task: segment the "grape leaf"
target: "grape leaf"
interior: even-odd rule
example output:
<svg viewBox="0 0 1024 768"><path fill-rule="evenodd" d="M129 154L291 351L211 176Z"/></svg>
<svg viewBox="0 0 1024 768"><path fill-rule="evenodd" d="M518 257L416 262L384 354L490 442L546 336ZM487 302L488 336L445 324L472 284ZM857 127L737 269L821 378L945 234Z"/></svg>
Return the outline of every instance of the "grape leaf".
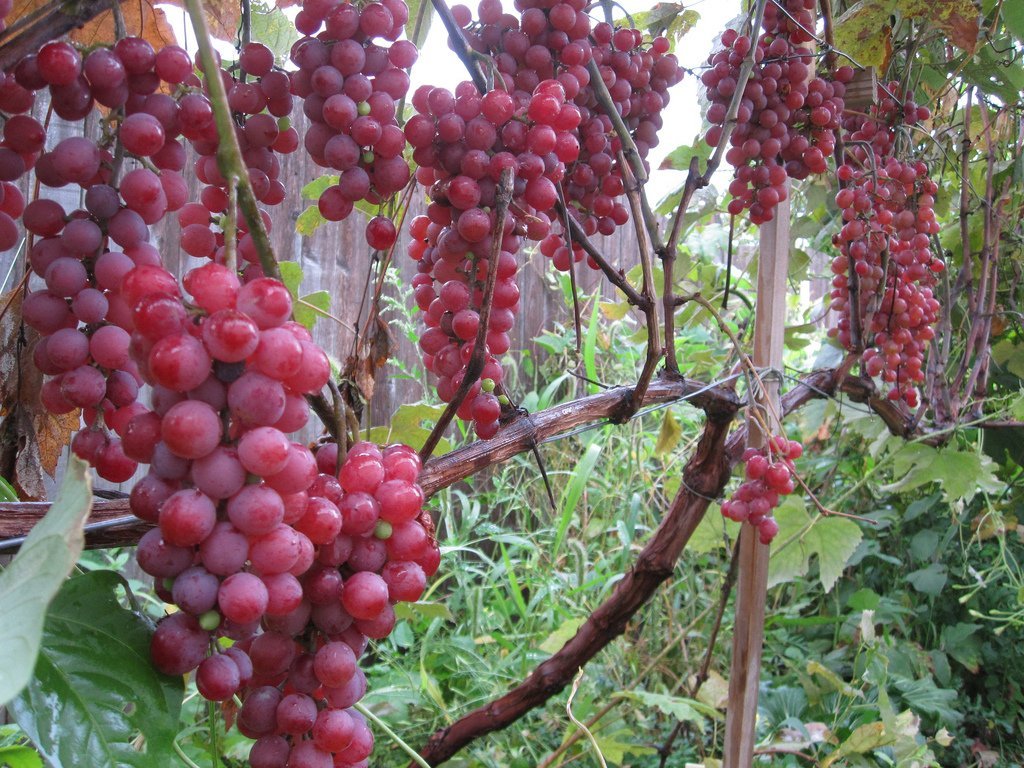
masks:
<svg viewBox="0 0 1024 768"><path fill-rule="evenodd" d="M0 647L4 649L4 662L0 667L0 704L7 702L21 691L29 681L39 652L47 607L76 562L84 544L83 526L91 507L91 485L87 465L73 457L69 462L57 497L46 514L33 528L19 552L10 564L0 575Z"/></svg>
<svg viewBox="0 0 1024 768"><path fill-rule="evenodd" d="M164 676L156 671L149 659L150 628L145 619L118 604L116 589L126 582L112 571L94 571L69 580L55 599L47 617L42 646L31 684L9 706L14 717L52 768L74 768L85 765L95 768L147 768L177 764L172 742L177 733L183 690L183 678Z"/></svg>
<svg viewBox="0 0 1024 768"><path fill-rule="evenodd" d="M702 727L707 716L718 720L722 717L714 707L694 699L643 691L634 690L618 693L618 697L631 699L637 701L646 706L654 708L675 719L692 723L698 727Z"/></svg>
<svg viewBox="0 0 1024 768"><path fill-rule="evenodd" d="M339 175L323 175L313 180L302 187L301 193L303 198L308 199L316 200L330 187L338 183L339 179Z"/></svg>
<svg viewBox="0 0 1024 768"><path fill-rule="evenodd" d="M608 762L614 765L623 765L627 755L655 755L658 751L653 747L647 747L627 741L628 737L635 736L635 732L629 728L623 728L613 733L602 733L595 736L597 747Z"/></svg>
<svg viewBox="0 0 1024 768"><path fill-rule="evenodd" d="M884 70L892 50L890 18L895 14L905 17L925 19L944 33L953 44L967 52L974 52L979 31L978 14L971 0L947 0L939 4L931 0L861 0L849 8L835 23L835 46L864 66L872 66Z"/></svg>
<svg viewBox="0 0 1024 768"><path fill-rule="evenodd" d="M320 290L300 298L301 303L295 302L293 308L294 319L311 331L318 317L326 315L330 308L330 296L328 292Z"/></svg>
<svg viewBox="0 0 1024 768"><path fill-rule="evenodd" d="M776 540L780 545L770 556L768 586L796 580L807 574L812 556L817 556L820 583L826 592L831 590L862 539L862 533L855 523L846 518L818 516L812 519L807 513L804 500L799 497L791 496L782 503L775 513L780 529Z"/></svg>
<svg viewBox="0 0 1024 768"><path fill-rule="evenodd" d="M327 219L322 215L316 205L310 205L297 217L295 226L296 232L300 235L308 237L313 235L318 228L327 223Z"/></svg>
<svg viewBox="0 0 1024 768"><path fill-rule="evenodd" d="M883 486L883 490L904 492L934 482L941 486L949 500L959 500L970 501L978 491L993 493L1001 491L1004 487L995 475L996 466L990 457L972 452L959 451L954 448L938 449L918 443L905 446L893 456L893 476L899 479L887 486Z"/></svg>
<svg viewBox="0 0 1024 768"><path fill-rule="evenodd" d="M1008 31L1019 40L1024 40L1024 3L1003 3L1001 12L1003 23Z"/></svg>
<svg viewBox="0 0 1024 768"><path fill-rule="evenodd" d="M682 436L682 429L678 421L670 409L666 409L665 415L660 429L656 444L653 451L655 456L663 456L673 451L678 444Z"/></svg>
<svg viewBox="0 0 1024 768"><path fill-rule="evenodd" d="M418 49L421 49L427 37L434 14L433 4L428 0L408 0L409 18L405 26L405 33L407 38L416 45ZM417 28L417 18L421 13L422 17Z"/></svg>
<svg viewBox="0 0 1024 768"><path fill-rule="evenodd" d="M443 406L419 403L417 404L401 404L393 413L388 426L371 428L370 435L372 442L383 444L396 442L408 445L418 450L422 447L430 433L430 428L424 426L424 422L429 422L431 426L440 417L444 410ZM446 438L441 438L436 453L443 453L450 450L450 441Z"/></svg>
<svg viewBox="0 0 1024 768"><path fill-rule="evenodd" d="M290 49L294 42L300 38L294 24L288 16L283 13L279 5L272 7L262 2L256 2L251 4L251 36L253 40L258 41L268 46L273 52L278 63L283 64L288 58ZM239 7L240 3L235 3L235 8Z"/></svg>

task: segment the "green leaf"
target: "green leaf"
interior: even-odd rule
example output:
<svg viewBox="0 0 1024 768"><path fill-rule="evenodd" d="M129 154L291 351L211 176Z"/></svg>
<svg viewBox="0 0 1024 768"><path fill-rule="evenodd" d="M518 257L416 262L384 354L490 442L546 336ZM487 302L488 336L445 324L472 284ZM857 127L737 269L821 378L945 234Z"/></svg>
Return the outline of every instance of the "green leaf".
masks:
<svg viewBox="0 0 1024 768"><path fill-rule="evenodd" d="M551 555L552 561L556 558L563 542L571 520L601 451L602 447L600 443L594 442L589 445L573 471L572 476L560 501L561 512L555 540Z"/></svg>
<svg viewBox="0 0 1024 768"><path fill-rule="evenodd" d="M948 625L944 627L941 636L941 648L950 656L973 673L977 674L980 668L982 644L981 638L977 636L977 631L983 628L981 624L967 623L958 623L954 625Z"/></svg>
<svg viewBox="0 0 1024 768"><path fill-rule="evenodd" d="M294 302L293 313L295 320L311 330L319 316L327 316L330 308L330 294L325 291L317 291L300 298L300 302Z"/></svg>
<svg viewBox="0 0 1024 768"><path fill-rule="evenodd" d="M713 504L708 509L692 535L687 546L688 551L699 554L729 548L729 542L734 541L738 534L739 524L728 520L721 515L719 505ZM666 487L666 493L670 490Z"/></svg>
<svg viewBox="0 0 1024 768"><path fill-rule="evenodd" d="M256 2L251 6L250 22L251 38L266 45L273 51L277 64L283 64L288 58L292 44L300 38L294 24L284 12L276 6L272 7L263 2Z"/></svg>
<svg viewBox="0 0 1024 768"><path fill-rule="evenodd" d="M298 263L289 261L283 261L279 263L279 268L281 275L281 280L291 295L293 299L297 298L303 276L303 271L301 267Z"/></svg>
<svg viewBox="0 0 1024 768"><path fill-rule="evenodd" d="M666 409L665 413L654 450L654 456L662 456L673 451L678 444L682 436L682 429L678 421L670 409Z"/></svg>
<svg viewBox="0 0 1024 768"><path fill-rule="evenodd" d="M415 44L421 50L429 31L434 14L433 4L428 0L408 0L409 17L405 29L406 38ZM417 17L421 13L422 17L417 30Z"/></svg>
<svg viewBox="0 0 1024 768"><path fill-rule="evenodd" d="M815 676L823 680L828 687L828 690L838 692L850 698L864 698L864 693L852 686L833 671L819 662L814 660L807 662L806 670L808 674Z"/></svg>
<svg viewBox="0 0 1024 768"><path fill-rule="evenodd" d="M412 603L395 603L394 608L395 614L398 619L404 619L408 620L417 619L424 619L431 620L436 618L440 618L446 620L452 620L452 615L448 607L443 603L431 602L416 602Z"/></svg>
<svg viewBox="0 0 1024 768"><path fill-rule="evenodd" d="M615 695L621 698L625 698L637 701L646 706L654 708L676 720L690 722L699 727L703 726L706 716L717 719L722 716L714 707L694 699L643 691L623 691Z"/></svg>
<svg viewBox="0 0 1024 768"><path fill-rule="evenodd" d="M952 707L960 701L960 694L956 690L937 687L930 676L919 680L897 680L896 686L900 691L905 702L914 710L937 717L943 722L954 725L960 722L963 717L962 713Z"/></svg>
<svg viewBox="0 0 1024 768"><path fill-rule="evenodd" d="M538 646L539 650L549 654L553 654L563 647L565 643L573 637L577 632L579 628L585 621L585 617L575 617L566 620L547 636L543 642Z"/></svg>
<svg viewBox="0 0 1024 768"><path fill-rule="evenodd" d="M851 733L838 748L825 759L822 764L823 768L831 765L837 760L850 754L864 754L885 745L891 744L896 738L887 734L884 723L880 722L871 722L860 726Z"/></svg>
<svg viewBox="0 0 1024 768"><path fill-rule="evenodd" d="M1000 492L1004 487L995 474L996 466L990 457L973 452L960 451L952 447L938 449L919 443L905 446L893 456L893 476L899 479L890 485L883 486L883 490L904 492L935 481L942 487L950 501L962 500L970 501L978 491L993 493Z"/></svg>
<svg viewBox="0 0 1024 768"><path fill-rule="evenodd" d="M5 768L44 768L42 761L38 753L30 747L26 746L9 746L0 749L0 767Z"/></svg>
<svg viewBox="0 0 1024 768"><path fill-rule="evenodd" d="M621 320L629 313L630 305L625 301L601 301L599 306L604 317L609 320Z"/></svg>
<svg viewBox="0 0 1024 768"><path fill-rule="evenodd" d="M1018 3L1010 2L1002 4L1001 17L1006 30L1019 40L1024 40L1024 4Z"/></svg>
<svg viewBox="0 0 1024 768"><path fill-rule="evenodd" d="M711 156L712 149L702 137L698 135L690 145L681 145L667 155L660 165L658 170L667 170L688 171L693 157L706 162Z"/></svg>
<svg viewBox="0 0 1024 768"><path fill-rule="evenodd" d="M656 754L656 750L650 747L634 744L625 740L635 735L633 729L623 728L611 733L603 732L595 735L596 746L607 762L616 765L623 765L626 754L639 755L649 755Z"/></svg>
<svg viewBox="0 0 1024 768"><path fill-rule="evenodd" d="M890 17L895 14L904 17L925 19L932 25L938 27L953 44L966 51L974 51L978 36L978 13L971 0L945 0L941 3L936 3L932 0L861 0L849 8L835 23L835 43L837 48L848 54L864 66L880 67L887 61L891 48L891 36Z"/></svg>
<svg viewBox="0 0 1024 768"><path fill-rule="evenodd" d="M910 551L912 556L917 560L928 560L934 555L940 540L939 534L935 531L931 529L925 529L915 534L910 543Z"/></svg>
<svg viewBox="0 0 1024 768"><path fill-rule="evenodd" d="M699 14L692 9L688 9L681 3L657 2L651 10L633 14L632 18L637 29L645 29L651 36L668 35L669 39L673 42L690 31L700 18Z"/></svg>
<svg viewBox="0 0 1024 768"><path fill-rule="evenodd" d="M52 768L147 768L177 764L172 742L177 732L183 692L183 678L163 676L150 663L149 648L151 633L148 623L139 615L120 606L116 590L126 582L112 571L94 571L69 580L55 599L47 617L43 643L31 684L10 706L12 714Z"/></svg>
<svg viewBox="0 0 1024 768"><path fill-rule="evenodd" d="M832 589L846 564L857 548L862 538L861 530L853 521L844 518L818 516L812 519L807 513L802 497L791 496L779 506L775 516L781 530L776 540L784 545L772 552L769 564L769 586L799 579L807 574L812 555L818 557L819 579L826 593Z"/></svg>
<svg viewBox="0 0 1024 768"><path fill-rule="evenodd" d="M881 67L887 59L891 29L889 19L892 10L893 0L863 0L853 5L835 21L835 46L866 67Z"/></svg>
<svg viewBox="0 0 1024 768"><path fill-rule="evenodd" d="M72 457L69 462L56 499L45 515L33 528L17 555L0 575L0 645L5 658L0 666L0 704L6 703L20 692L29 682L40 647L47 607L72 569L84 545L83 526L91 508L91 477L84 462Z"/></svg>
<svg viewBox="0 0 1024 768"><path fill-rule="evenodd" d="M933 563L925 568L917 570L907 574L906 579L917 591L932 597L936 597L942 592L947 580L947 574L946 567L938 563Z"/></svg>
<svg viewBox="0 0 1024 768"><path fill-rule="evenodd" d="M323 175L306 184L301 191L302 197L306 199L317 200L329 188L339 182L339 175Z"/></svg>
<svg viewBox="0 0 1024 768"><path fill-rule="evenodd" d="M0 501L14 502L18 501L17 493L8 481L2 477L0 477Z"/></svg>
<svg viewBox="0 0 1024 768"><path fill-rule="evenodd" d="M313 235L318 228L327 223L327 219L320 213L319 208L315 205L310 205L297 217L295 227L296 231L299 235L308 237Z"/></svg>
<svg viewBox="0 0 1024 768"><path fill-rule="evenodd" d="M394 442L403 443L417 449L422 447L431 431L424 423L434 424L444 411L444 406L420 403L400 405L392 415L389 426L371 428L370 440L381 445ZM436 453L443 453L450 450L450 441L443 437L439 442Z"/></svg>

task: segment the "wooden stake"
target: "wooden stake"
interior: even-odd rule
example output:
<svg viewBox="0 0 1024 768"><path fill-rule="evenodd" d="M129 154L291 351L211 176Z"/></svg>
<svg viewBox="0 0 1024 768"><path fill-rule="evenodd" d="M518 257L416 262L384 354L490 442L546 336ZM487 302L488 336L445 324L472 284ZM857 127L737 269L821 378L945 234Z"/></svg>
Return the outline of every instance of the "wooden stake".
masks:
<svg viewBox="0 0 1024 768"><path fill-rule="evenodd" d="M757 529L744 523L741 530L735 616L723 761L723 768L749 768L752 764L756 736L755 732L763 639L769 553L770 547L759 542ZM777 206L773 220L761 226L752 363L759 369L770 368L781 369L785 326L790 233L790 204L788 198ZM777 435L782 433L774 414L780 414L779 383L777 377L761 375L765 391L754 391L754 401L765 421ZM764 435L756 422L748 416L748 446L761 447L770 436Z"/></svg>

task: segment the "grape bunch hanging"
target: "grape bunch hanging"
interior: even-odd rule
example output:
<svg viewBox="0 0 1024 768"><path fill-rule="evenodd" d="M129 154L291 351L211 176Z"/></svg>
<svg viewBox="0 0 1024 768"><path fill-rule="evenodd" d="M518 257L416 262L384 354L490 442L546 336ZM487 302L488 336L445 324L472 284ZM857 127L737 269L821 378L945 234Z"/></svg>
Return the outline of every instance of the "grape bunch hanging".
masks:
<svg viewBox="0 0 1024 768"><path fill-rule="evenodd" d="M755 39L729 28L722 36L722 48L709 57L709 68L700 76L711 104L706 115L712 126L705 137L709 146L717 148L725 138L728 113L737 91L743 60L752 55L752 70L741 94L725 158L734 169L728 213L736 216L748 209L751 222L758 225L772 220L777 204L788 196L785 181L824 173L833 150L844 106L845 89L855 71L844 65L824 78L814 73L815 53L809 45L813 40L816 0L780 0L766 3L762 24Z"/></svg>
<svg viewBox="0 0 1024 768"><path fill-rule="evenodd" d="M600 105L586 64L596 63L605 87L641 158L655 145L668 90L683 74L663 37L643 46L640 32L603 23L592 26L582 1L523 4L521 17L502 13L501 4L486 0L478 6L478 23L464 5L451 9L472 48L494 60L494 86L482 95L472 82L462 82L453 92L424 85L413 94L412 103L417 112L404 127L417 166L416 179L431 199L426 214L411 222L409 254L418 264L413 284L426 329L420 340L426 368L437 375L440 399L451 401L464 379L478 330L490 258L499 259L487 333L484 369L457 411L462 419L473 422L477 436L488 439L497 432L503 405L503 370L497 357L509 350L509 335L519 308L519 291L515 279L523 239L540 241L540 250L563 272L584 258L583 248L570 240L563 217L572 217L585 234L610 234L630 218L622 199L626 171L622 142ZM512 201L503 232L494 233L497 185L503 171L513 174Z"/></svg>
<svg viewBox="0 0 1024 768"><path fill-rule="evenodd" d="M249 757L252 768L366 768L374 738L363 716L354 707L367 689L358 661L370 639L386 638L395 624L394 603L417 600L441 561L419 484L420 460L413 448L356 443L340 462L336 443L313 452L293 437L308 421L307 395L321 391L331 375L329 361L305 327L292 320L292 297L282 283L264 275L257 242L232 202L232 185L217 162L221 134L211 100L186 51L174 45L155 51L145 39L125 38L85 55L66 42L51 43L21 61L0 85L0 108L8 114L0 152L0 246L11 247L19 236L16 218L34 238L28 260L38 286L24 297L23 319L41 335L31 354L45 378L40 399L53 414L81 411L83 425L71 448L111 482L126 482L142 464L149 468L130 490L129 505L135 516L156 525L138 543L138 564L154 578L158 595L179 610L160 622L152 640L153 663L166 674L195 673L200 694L214 702L240 701L235 726L255 741ZM279 157L299 147L299 135L288 121L294 94L303 94L302 71L290 76L276 67L270 49L253 42L241 48L236 74L220 70L252 194L265 207L284 200ZM46 129L28 113L43 88L60 118L79 122L98 105L110 110L99 141L73 136L47 148ZM149 240L149 225L177 212L183 252L202 260L178 284ZM14 182L31 169L45 189L74 185L83 191L83 208L70 211L43 196L26 204ZM393 174L409 176L404 159L398 169L381 144L367 140L358 161L379 194ZM193 171L203 185L198 200L188 200L185 142L196 152ZM382 67L371 84L403 89L395 67ZM416 49L401 40L394 53L404 62ZM137 400L143 384L153 390L149 408ZM356 111L381 101L368 94L358 100ZM363 16L383 15L366 5ZM258 211L267 230L271 216Z"/></svg>
<svg viewBox="0 0 1024 768"><path fill-rule="evenodd" d="M846 155L837 175L843 185L835 197L844 224L833 240L840 253L832 262L831 308L840 317L829 333L848 349L854 349L854 340L859 338L864 372L870 377L880 377L888 388L888 398L915 407L920 403L917 385L924 380L924 353L933 335L940 305L932 290L945 265L932 249L932 238L940 230L933 211L938 186L929 176L925 162L900 158L899 135L904 126L913 126L930 116L929 110L900 95L899 83L889 83L886 96L865 115L848 115L844 120ZM856 297L850 292L856 284Z"/></svg>

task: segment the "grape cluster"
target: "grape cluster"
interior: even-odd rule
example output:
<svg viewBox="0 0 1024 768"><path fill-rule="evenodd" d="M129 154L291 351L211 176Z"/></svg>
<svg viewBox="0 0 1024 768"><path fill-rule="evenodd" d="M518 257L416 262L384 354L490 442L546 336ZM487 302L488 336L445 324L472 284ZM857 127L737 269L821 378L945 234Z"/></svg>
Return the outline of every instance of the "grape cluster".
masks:
<svg viewBox="0 0 1024 768"><path fill-rule="evenodd" d="M802 455L803 449L799 442L777 436L770 439L765 448L748 448L741 457L745 467L745 480L729 499L721 505L721 512L726 518L739 522L748 522L756 527L761 543L769 544L779 532L779 526L772 513L779 504L782 497L792 493L796 487L793 461Z"/></svg>
<svg viewBox="0 0 1024 768"><path fill-rule="evenodd" d="M502 384L503 372L497 357L509 350L509 333L519 308L519 290L515 278L518 267L517 254L524 236L538 240L550 230L550 215L558 198L557 184L564 175L565 165L578 154L579 146L569 128L559 127L578 122L579 110L567 103L563 85L554 79L539 83L528 102L517 107L515 96L503 90L492 90L481 96L471 82L460 83L454 95L445 89L424 87L415 92L412 102L418 113L406 123L405 132L419 166L416 177L432 199L426 215L411 222L409 254L419 265L412 285L427 328L420 340L426 368L438 375L438 393L447 403L460 385L476 339L484 297L484 285L493 252L499 260L486 342L487 358L481 381L475 383L458 411L461 418L474 421L478 437L489 438L497 431L501 405L496 395L481 388ZM512 206L501 233L496 233L495 207L498 181L505 170L512 174Z"/></svg>
<svg viewBox="0 0 1024 768"><path fill-rule="evenodd" d="M160 622L152 641L153 662L168 675L195 671L200 694L220 702L238 694L244 702L237 721L241 733L256 739L251 766L365 766L374 740L364 721L350 708L365 692L365 678L355 665L369 638L384 638L394 625L393 602L417 599L440 560L421 506L425 496L416 484L421 464L413 449L396 445L382 452L370 444L354 445L339 472L336 445L315 454L288 436L305 425L309 410L302 395L320 390L330 375L329 362L305 328L289 320L293 303L283 283L263 277L241 282L230 269L211 261L184 276L187 304L173 276L158 266L137 267L123 276L118 293L132 309L131 354L145 381L153 387L153 410L142 409L128 421L123 441L125 454L149 465L149 473L133 487L129 503L135 515L158 526L143 536L137 554L140 567L156 579L158 593L181 610ZM226 649L210 644L220 636L237 641Z"/></svg>
<svg viewBox="0 0 1024 768"><path fill-rule="evenodd" d="M756 42L730 28L722 34L722 48L712 54L702 78L710 104L706 118L712 125L705 138L710 147L718 147L723 137L728 108L735 95L742 63L754 45L753 68L745 87L725 158L735 170L729 189L732 198L727 209L733 216L749 210L752 223L759 224L772 220L774 209L787 196L786 179L802 179L825 172L828 158L833 152L844 104L845 87L855 73L850 66L839 67L828 79L812 75L814 52L808 45L813 39L815 0L786 0L778 4L768 3Z"/></svg>
<svg viewBox="0 0 1024 768"><path fill-rule="evenodd" d="M660 113L669 100L668 89L681 80L683 72L666 39L659 36L646 45L639 30L615 27L604 22L592 25L584 2L520 2L521 18L501 12L501 4L486 0L478 6L479 22L474 23L468 7L455 5L452 11L474 50L492 57L505 88L519 104L529 101L534 90L543 80L556 79L563 87L568 105L558 126L573 138L560 138L560 147L572 143L579 147L557 183L562 186L567 210L586 235L611 234L630 219L622 197L625 190L620 140L598 100L587 65L592 60L596 63L616 109L630 133L642 160L658 142L657 133L663 124ZM538 233L546 225L551 229L541 242L540 250L560 271L568 271L572 262L584 261L585 253L577 243L571 245L560 219L548 213L535 228ZM592 269L598 265L586 258Z"/></svg>
<svg viewBox="0 0 1024 768"><path fill-rule="evenodd" d="M853 115L844 120L848 152L837 173L843 188L835 196L844 224L833 240L840 253L832 262L831 309L839 314L838 322L828 333L849 350L853 345L850 287L851 268L857 277L863 371L889 385L888 397L916 407L920 399L916 385L924 380L924 356L940 306L932 291L936 277L946 266L932 251L930 238L940 230L933 212L937 185L928 175L924 162L897 158L895 143L898 126L927 119L930 111L909 99L898 99L899 84L889 83L889 94L866 115Z"/></svg>
<svg viewBox="0 0 1024 768"><path fill-rule="evenodd" d="M383 450L363 442L352 447L340 472L336 472L336 445L316 455L321 471L304 491L279 496L278 524L262 535L238 528L231 501L223 502L211 534L197 545L169 545L162 526L140 545L139 560L181 610L161 621L151 642L155 664L170 675L196 670L198 692L211 701L224 701L237 694L243 702L236 721L240 733L256 740L249 755L251 768L365 768L374 739L362 716L351 707L366 693L366 677L357 664L370 639L386 638L395 624L394 603L417 600L440 561L422 505L423 494L416 482L420 467L417 453L406 446L391 446ZM243 439L236 450L248 460L261 454ZM220 636L236 640L229 648L214 642Z"/></svg>
<svg viewBox="0 0 1024 768"><path fill-rule="evenodd" d="M415 92L411 101L417 112L404 127L417 166L416 178L432 199L426 215L411 222L409 254L419 265L413 288L427 328L420 341L426 367L438 375L438 393L449 402L463 379L479 323L485 277L492 252L498 253L497 281L488 331L486 369L459 409L460 418L474 421L477 435L485 439L496 432L501 411L502 369L497 357L509 349L508 335L520 303L515 278L522 238L540 241L540 250L563 272L585 256L578 244L571 247L556 211L560 198L586 234L609 234L628 220L628 211L619 199L625 190L620 141L591 86L587 63L593 59L642 157L656 144L668 88L683 76L666 40L658 38L645 48L639 31L599 24L592 28L583 1L520 4L521 19L502 12L500 2L482 0L477 24L466 6L453 6L453 14L473 48L494 60L495 87L481 95L470 82L461 83L454 92L425 86ZM495 186L505 170L513 173L512 206L503 232L495 233ZM498 249L492 239L502 237Z"/></svg>
<svg viewBox="0 0 1024 768"><path fill-rule="evenodd" d="M46 284L25 296L22 318L42 335L32 350L35 366L47 376L40 393L43 406L53 414L70 413L80 408L86 427L71 441L74 452L94 466L100 476L112 482L123 482L133 475L137 463L124 453L122 443L129 423L142 407L136 401L143 378L131 355L132 309L119 290L122 278L131 270L159 268L160 254L149 242L149 231L139 214L123 205L116 189L98 182L85 191L85 207L68 215L58 203L40 198L26 205L23 221L27 230L37 238L29 252L29 266Z"/></svg>
<svg viewBox="0 0 1024 768"><path fill-rule="evenodd" d="M304 138L305 149L316 164L339 173L339 181L322 192L317 207L328 221L339 221L348 217L359 200L379 206L405 187L410 177L409 165L403 156L406 141L397 119L396 103L404 98L411 82L407 71L419 56L414 43L399 39L410 13L404 0L384 0L359 6L337 0L306 0L294 23L303 37L292 46L291 61L299 68L291 75L291 91L303 100L303 111L312 122ZM376 250L388 250L398 238L395 224L381 214L371 219L365 231L368 244ZM374 41L391 41L387 47Z"/></svg>
<svg viewBox="0 0 1024 768"><path fill-rule="evenodd" d="M280 178L281 164L279 156L293 153L299 146L299 135L289 120L293 102L288 74L274 68L274 53L261 43L249 42L239 52L239 77L221 69L219 74L225 83L229 106L235 118L237 139L253 193L258 202L270 206L282 203L287 192ZM211 102L194 75L185 77L183 72L174 74L193 86L179 97L178 108L182 134L199 156L194 163L195 176L204 184L198 202L188 202L178 213L182 249L190 255L222 262L226 230L229 225L229 183L219 170L216 155L220 142ZM254 275L259 274L258 254L244 218L235 215L237 254ZM184 149L175 148L176 164L185 162ZM262 218L267 231L271 228L271 218L264 212Z"/></svg>

